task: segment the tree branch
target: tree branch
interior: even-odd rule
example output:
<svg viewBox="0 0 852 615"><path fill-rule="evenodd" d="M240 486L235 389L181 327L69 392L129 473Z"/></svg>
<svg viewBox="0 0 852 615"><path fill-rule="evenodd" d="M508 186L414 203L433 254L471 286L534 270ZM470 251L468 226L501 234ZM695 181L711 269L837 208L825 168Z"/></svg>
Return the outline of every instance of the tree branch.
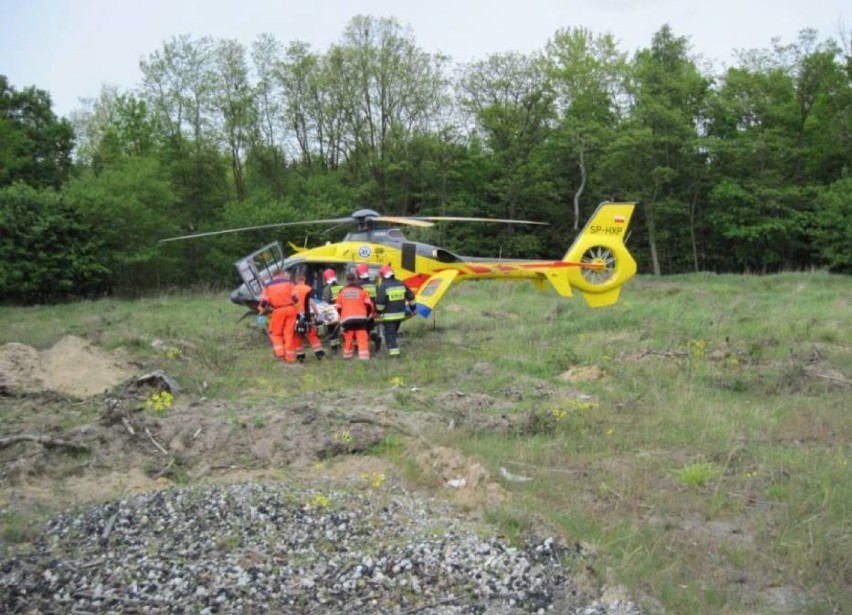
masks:
<svg viewBox="0 0 852 615"><path fill-rule="evenodd" d="M28 441L39 443L48 448L65 448L77 451L89 451L88 446L56 438L45 436L30 434L18 434L20 435L8 436L0 438L0 449L7 447L19 442Z"/></svg>

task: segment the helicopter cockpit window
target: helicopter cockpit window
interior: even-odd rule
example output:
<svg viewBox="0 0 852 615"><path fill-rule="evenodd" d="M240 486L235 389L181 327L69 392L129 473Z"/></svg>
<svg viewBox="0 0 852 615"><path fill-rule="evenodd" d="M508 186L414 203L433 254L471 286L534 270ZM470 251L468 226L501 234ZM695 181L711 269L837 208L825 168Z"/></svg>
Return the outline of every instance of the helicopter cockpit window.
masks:
<svg viewBox="0 0 852 615"><path fill-rule="evenodd" d="M379 272L381 268L381 265L369 265L369 279L374 280L379 276ZM352 263L347 265L345 271L343 279L345 279L346 274L351 273L355 274L356 271L357 263Z"/></svg>
<svg viewBox="0 0 852 615"><path fill-rule="evenodd" d="M256 298L260 296L264 283L275 275L282 268L284 259L281 245L277 242L273 242L235 262L238 274L251 295Z"/></svg>

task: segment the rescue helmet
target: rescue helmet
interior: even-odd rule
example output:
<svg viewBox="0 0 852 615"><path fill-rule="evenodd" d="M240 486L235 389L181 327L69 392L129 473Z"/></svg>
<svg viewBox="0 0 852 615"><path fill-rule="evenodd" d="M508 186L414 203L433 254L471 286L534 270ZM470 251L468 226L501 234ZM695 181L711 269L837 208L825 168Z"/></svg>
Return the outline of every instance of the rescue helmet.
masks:
<svg viewBox="0 0 852 615"><path fill-rule="evenodd" d="M336 274L332 268L328 268L324 270L322 275L325 282L328 283L333 283L337 281Z"/></svg>
<svg viewBox="0 0 852 615"><path fill-rule="evenodd" d="M388 279L394 277L394 271L390 265L383 265L380 270L380 274L383 278Z"/></svg>
<svg viewBox="0 0 852 615"><path fill-rule="evenodd" d="M358 278L364 279L369 278L369 268L367 264L363 263L359 263L356 267L355 271Z"/></svg>

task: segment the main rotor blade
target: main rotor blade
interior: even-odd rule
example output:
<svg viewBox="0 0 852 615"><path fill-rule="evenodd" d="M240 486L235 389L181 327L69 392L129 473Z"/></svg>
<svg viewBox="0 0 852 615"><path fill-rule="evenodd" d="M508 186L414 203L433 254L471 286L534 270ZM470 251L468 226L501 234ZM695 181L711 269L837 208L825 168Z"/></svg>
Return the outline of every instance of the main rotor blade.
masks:
<svg viewBox="0 0 852 615"><path fill-rule="evenodd" d="M163 243L187 239L241 232L253 230L292 226L315 224L327 224L352 223L351 217L340 218L308 221L276 223L239 228L193 234L163 239L159 240L159 243Z"/></svg>
<svg viewBox="0 0 852 615"><path fill-rule="evenodd" d="M419 216L410 219L433 221L452 221L475 222L488 222L497 223L520 224L547 225L550 223L524 220L508 219L501 219L474 217L433 216Z"/></svg>
<svg viewBox="0 0 852 615"><path fill-rule="evenodd" d="M390 223L407 225L421 227L428 227L435 226L424 218L416 217L418 218L387 216L379 216L367 218L372 221L390 222Z"/></svg>

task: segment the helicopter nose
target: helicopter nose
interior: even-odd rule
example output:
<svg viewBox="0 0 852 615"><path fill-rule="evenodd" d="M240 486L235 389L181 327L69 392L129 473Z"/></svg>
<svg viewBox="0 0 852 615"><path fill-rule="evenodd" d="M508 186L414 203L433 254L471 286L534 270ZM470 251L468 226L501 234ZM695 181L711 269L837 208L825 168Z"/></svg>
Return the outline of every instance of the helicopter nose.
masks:
<svg viewBox="0 0 852 615"><path fill-rule="evenodd" d="M256 301L256 300L251 294L245 284L243 284L230 294L230 301L238 305L247 305Z"/></svg>

